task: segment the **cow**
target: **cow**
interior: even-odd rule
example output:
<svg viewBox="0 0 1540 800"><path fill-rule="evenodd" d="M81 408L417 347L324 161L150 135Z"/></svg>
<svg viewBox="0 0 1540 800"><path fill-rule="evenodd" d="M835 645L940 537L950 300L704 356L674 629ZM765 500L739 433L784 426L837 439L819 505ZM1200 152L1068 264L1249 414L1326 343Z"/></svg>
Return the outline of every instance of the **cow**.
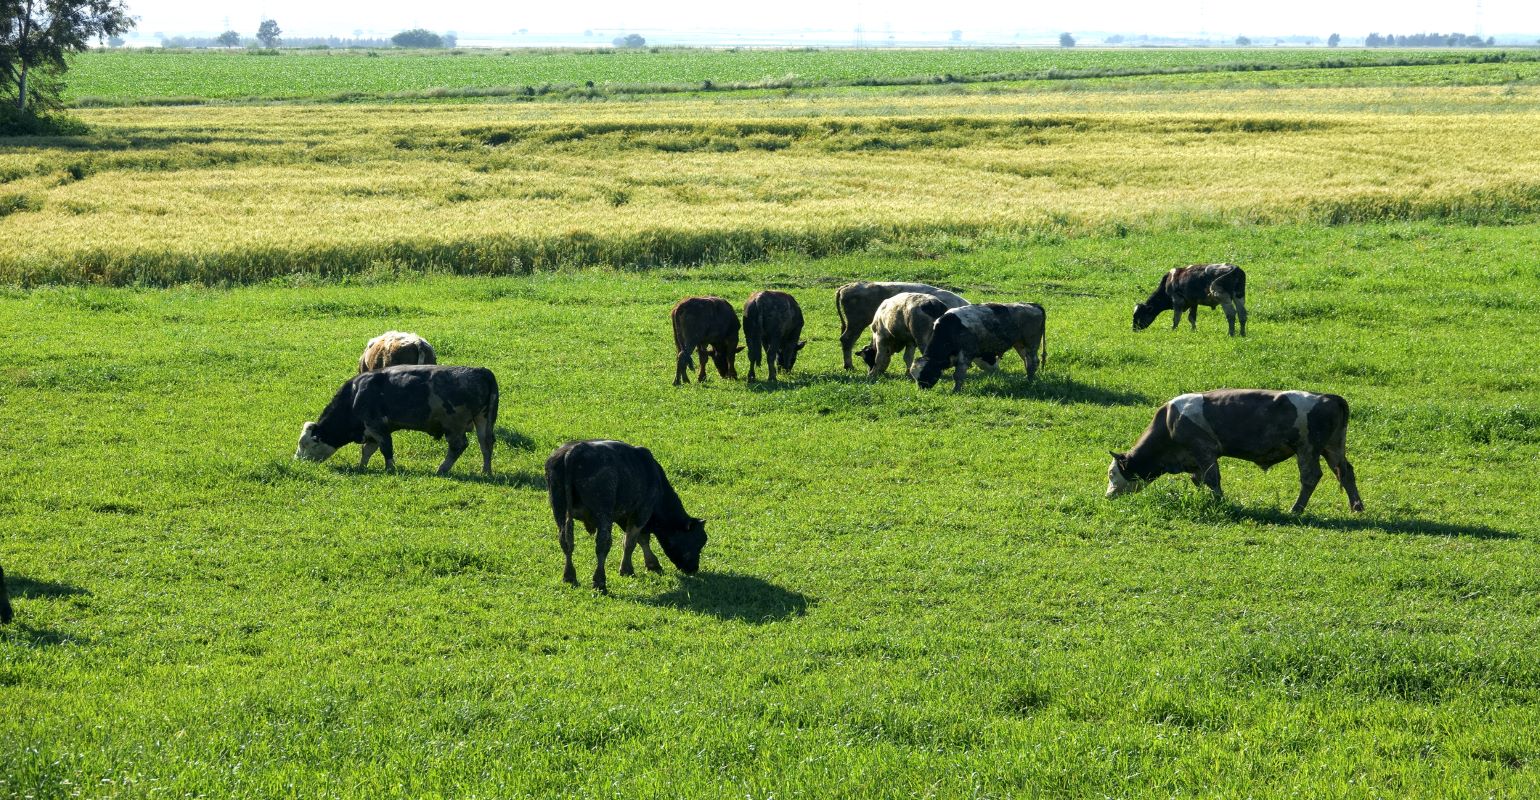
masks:
<svg viewBox="0 0 1540 800"><path fill-rule="evenodd" d="M1046 363L1045 309L1037 303L986 303L950 309L936 321L930 343L911 367L911 375L921 389L928 389L935 385L944 369L955 362L954 391L962 391L969 360L977 358L996 358L1013 349L1023 358L1029 382L1033 379L1040 365Z"/></svg>
<svg viewBox="0 0 1540 800"><path fill-rule="evenodd" d="M411 365L436 364L436 354L432 346L425 340L416 334L397 331L389 331L368 341L360 358L358 370L359 374L398 365Z"/></svg>
<svg viewBox="0 0 1540 800"><path fill-rule="evenodd" d="M572 557L574 549L574 520L581 521L595 539L596 565L592 580L593 588L607 592L605 565L612 542L612 525L619 525L625 533L620 575L633 576L632 551L640 543L647 571L661 572L661 567L648 543L655 535L666 556L682 572L690 576L698 572L701 553L708 540L704 520L689 516L664 472L649 450L613 440L588 440L561 445L546 461L545 472L550 504L559 532L559 541L565 557L564 582L576 586L577 580Z"/></svg>
<svg viewBox="0 0 1540 800"><path fill-rule="evenodd" d="M714 363L722 378L737 380L735 355L745 348L738 344L740 324L736 311L728 301L712 296L685 297L673 307L671 314L676 350L676 372L674 386L689 382L688 371L693 365L691 358L692 351L698 351L700 366L697 380L702 383L706 380L708 356Z"/></svg>
<svg viewBox="0 0 1540 800"><path fill-rule="evenodd" d="M1180 395L1162 406L1133 448L1125 453L1111 452L1113 460L1108 469L1107 498L1139 490L1150 481L1165 474L1188 473L1195 485L1208 487L1222 498L1218 460L1222 456L1248 460L1266 469L1293 456L1298 462L1301 489L1291 512L1302 514L1322 474L1318 461L1324 457L1346 493L1352 512L1362 512L1364 507L1357 489L1355 473L1345 454L1345 439L1350 409L1341 396L1300 391L1224 390Z"/></svg>
<svg viewBox="0 0 1540 800"><path fill-rule="evenodd" d="M13 611L10 603L3 570L4 569L0 569L0 624L7 624L11 622L13 618Z"/></svg>
<svg viewBox="0 0 1540 800"><path fill-rule="evenodd" d="M842 328L840 338L845 370L854 369L852 354L855 343L862 331L869 327L879 306L887 299L900 293L915 292L937 296L951 307L966 305L967 301L952 292L922 283L882 282L870 282L858 281L841 286L836 291L836 304Z"/></svg>
<svg viewBox="0 0 1540 800"><path fill-rule="evenodd" d="M345 382L315 422L305 422L294 458L322 462L348 442L363 445L359 468L365 468L376 448L383 453L387 470L395 469L392 431L417 430L448 441L448 453L437 474L446 475L468 445L466 433L474 427L482 456L482 472L490 475L499 397L498 385L494 373L484 368L408 364L364 373Z"/></svg>
<svg viewBox="0 0 1540 800"><path fill-rule="evenodd" d="M871 322L871 343L857 352L869 369L868 376L874 378L885 373L894 353L902 350L906 370L911 366L916 348L923 352L930 340L935 321L949 309L968 304L963 299L952 294L952 301L926 293L904 292L884 300L877 309Z"/></svg>
<svg viewBox="0 0 1540 800"><path fill-rule="evenodd" d="M805 321L799 305L793 296L784 292L767 290L757 292L750 296L744 307L743 330L747 345L750 366L748 380L756 380L755 371L761 360L761 354L768 360L769 381L777 381L777 368L788 372L792 369L799 351L806 345L800 338Z"/></svg>
<svg viewBox="0 0 1540 800"><path fill-rule="evenodd" d="M1230 264L1199 264L1170 269L1162 278L1158 286L1144 302L1136 304L1133 317L1133 331L1139 331L1149 327L1162 312L1171 310L1173 314L1172 329L1178 328L1183 313L1187 312L1191 327L1195 331L1198 306L1222 306L1229 325L1229 336L1235 336L1237 317L1240 325L1240 336L1246 337L1245 274L1240 267Z"/></svg>

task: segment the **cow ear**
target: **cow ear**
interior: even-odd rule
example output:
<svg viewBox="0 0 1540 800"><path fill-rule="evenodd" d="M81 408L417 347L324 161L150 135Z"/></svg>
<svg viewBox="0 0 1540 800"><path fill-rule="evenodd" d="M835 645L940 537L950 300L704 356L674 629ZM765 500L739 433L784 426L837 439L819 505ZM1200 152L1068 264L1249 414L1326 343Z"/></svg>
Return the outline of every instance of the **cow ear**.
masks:
<svg viewBox="0 0 1540 800"><path fill-rule="evenodd" d="M796 350L800 350L804 348L806 344L806 341L799 341L796 346Z"/></svg>

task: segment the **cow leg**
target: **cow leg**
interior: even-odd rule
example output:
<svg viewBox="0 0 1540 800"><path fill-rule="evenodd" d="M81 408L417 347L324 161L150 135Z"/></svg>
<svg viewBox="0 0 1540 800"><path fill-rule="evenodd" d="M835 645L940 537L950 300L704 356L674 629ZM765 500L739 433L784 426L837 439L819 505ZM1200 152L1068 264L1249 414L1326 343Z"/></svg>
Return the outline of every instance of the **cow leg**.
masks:
<svg viewBox="0 0 1540 800"><path fill-rule="evenodd" d="M1297 453L1297 459L1300 475L1300 490L1299 495L1292 509L1292 513L1301 514L1305 508L1322 475L1319 463L1321 455L1316 451L1308 447L1302 447Z"/></svg>
<svg viewBox="0 0 1540 800"><path fill-rule="evenodd" d="M650 547L651 535L643 530L639 536L639 540L644 559L644 566L648 571L656 573L662 573L662 566Z"/></svg>
<svg viewBox="0 0 1540 800"><path fill-rule="evenodd" d="M1196 329L1196 320L1199 308L1198 304L1195 303L1188 308L1188 315L1191 328L1194 332Z"/></svg>
<svg viewBox="0 0 1540 800"><path fill-rule="evenodd" d="M869 371L868 377L874 379L885 374L890 364L894 351L890 349L885 341L880 341L877 345L873 364ZM906 350L906 364L909 362L908 354L912 352L912 348Z"/></svg>
<svg viewBox="0 0 1540 800"><path fill-rule="evenodd" d="M903 356L906 374L912 366L914 355L917 348L913 343L904 347ZM886 370L886 363L883 369Z"/></svg>
<svg viewBox="0 0 1540 800"><path fill-rule="evenodd" d="M1029 383L1034 379L1038 368L1037 352L1033 349L1024 345L1018 345L1015 349L1023 360Z"/></svg>
<svg viewBox="0 0 1540 800"><path fill-rule="evenodd" d="M756 368L760 362L762 355L765 351L762 347L760 340L756 337L747 341L747 354L750 367L747 380L751 381L756 380ZM771 380L774 380L774 357L771 355L771 363L769 368L771 372Z"/></svg>
<svg viewBox="0 0 1540 800"><path fill-rule="evenodd" d="M768 362L767 368L770 382L775 382L778 380L777 373L780 345L765 348L765 357Z"/></svg>
<svg viewBox="0 0 1540 800"><path fill-rule="evenodd" d="M378 434L373 434L374 438L378 441L378 447L384 458L387 471L395 471L393 441L390 432L383 432ZM372 434L366 433L366 439Z"/></svg>
<svg viewBox="0 0 1540 800"><path fill-rule="evenodd" d="M445 459L438 468L438 475L447 475L460 456L468 448L468 440L464 431L452 432L445 431L445 439L448 445L448 450Z"/></svg>
<svg viewBox="0 0 1540 800"><path fill-rule="evenodd" d="M956 360L956 366L954 374L954 392L961 392L963 388L969 363L969 358L966 353L959 351Z"/></svg>
<svg viewBox="0 0 1540 800"><path fill-rule="evenodd" d="M1185 306L1181 300L1173 298L1173 318L1171 330L1175 331L1179 329L1182 314L1186 311Z"/></svg>
<svg viewBox="0 0 1540 800"><path fill-rule="evenodd" d="M847 370L854 370L852 355L854 345L864 327L851 325L846 329L841 331L840 342L842 351L844 367Z"/></svg>
<svg viewBox="0 0 1540 800"><path fill-rule="evenodd" d="M690 365L690 359L689 350L685 349L679 351L676 357L676 374L673 385L677 386L681 384L690 382L688 373Z"/></svg>
<svg viewBox="0 0 1540 800"><path fill-rule="evenodd" d="M999 371L1000 367L998 358L993 364L981 358L973 358L971 364L986 372L993 373Z"/></svg>
<svg viewBox="0 0 1540 800"><path fill-rule="evenodd" d="M623 555L619 574L623 577L634 576L634 569L632 563L632 554L638 540L639 530L626 529L623 541Z"/></svg>
<svg viewBox="0 0 1540 800"><path fill-rule="evenodd" d="M495 431L490 419L484 414L476 419L477 442L482 456L483 464L483 474L492 475L491 461L495 443Z"/></svg>
<svg viewBox="0 0 1540 800"><path fill-rule="evenodd" d="M607 581L605 571L605 563L612 544L612 520L602 517L597 520L595 532L595 541L596 565L592 581L593 588L602 592L607 592Z"/></svg>
<svg viewBox="0 0 1540 800"><path fill-rule="evenodd" d="M360 471L366 469L368 463L374 453L378 448L378 444L374 441L366 437L361 447L361 456L359 466Z"/></svg>
<svg viewBox="0 0 1540 800"><path fill-rule="evenodd" d="M1236 334L1236 329L1237 313L1232 300L1227 298L1221 300L1221 305L1227 321L1229 330L1229 336L1234 337Z"/></svg>
<svg viewBox="0 0 1540 800"><path fill-rule="evenodd" d="M1246 337L1247 316L1247 312L1245 307L1244 298L1236 297L1233 301L1236 307L1240 330L1240 337Z"/></svg>
<svg viewBox="0 0 1540 800"><path fill-rule="evenodd" d="M574 586L578 585L572 556L574 551L574 521L570 512L559 526L559 542L565 557L565 567L563 575L563 581Z"/></svg>
<svg viewBox="0 0 1540 800"><path fill-rule="evenodd" d="M1343 449L1332 447L1325 447L1323 451L1328 465L1336 476L1340 485L1347 494L1351 511L1360 513L1364 511L1364 506L1356 485L1356 475L1353 467L1347 460Z"/></svg>
<svg viewBox="0 0 1540 800"><path fill-rule="evenodd" d="M1221 485L1219 464L1217 458L1209 456L1200 459L1198 468L1193 474L1194 484L1205 486L1211 490L1217 499L1223 499L1223 493Z"/></svg>
<svg viewBox="0 0 1540 800"><path fill-rule="evenodd" d="M697 347L699 360L699 369L697 377L697 381L701 383L705 382L707 378L708 356L708 346L704 344Z"/></svg>

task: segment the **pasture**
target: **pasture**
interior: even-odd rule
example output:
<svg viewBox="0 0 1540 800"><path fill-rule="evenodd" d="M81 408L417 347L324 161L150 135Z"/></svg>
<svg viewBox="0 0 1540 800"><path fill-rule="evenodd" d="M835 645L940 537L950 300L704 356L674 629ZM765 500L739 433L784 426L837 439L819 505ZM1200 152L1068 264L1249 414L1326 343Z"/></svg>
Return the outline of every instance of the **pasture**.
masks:
<svg viewBox="0 0 1540 800"><path fill-rule="evenodd" d="M1540 478L1540 401L1534 88L1527 85L1264 87L1240 83L1057 91L1009 84L956 94L878 87L601 101L252 105L81 109L89 137L0 140L0 552L17 617L0 632L0 797L543 796L807 797L1530 796L1540 790ZM1295 518L1296 470L1224 461L1225 502L1171 475L1132 498L1103 499L1109 450L1131 446L1159 404L1180 393L1226 386L1332 391L1351 403L1348 445L1368 511L1355 516L1330 478ZM444 445L420 433L396 435L398 471L356 470L356 445L317 465L291 459L299 431L354 371L364 341L392 327L425 335L446 363L491 367L503 391L492 478L467 456L447 479L434 476ZM648 445L711 534L698 576L610 574L610 596L565 587L541 464L559 443L598 436ZM840 370L833 288L850 279L929 281L984 300L1036 300L1047 308L1047 364L1031 386L1014 356L958 394ZM668 308L689 293L743 299L773 286L801 300L809 343L781 385L724 381L675 388ZM1219 311L1201 311L1197 331L1129 330L1132 307L1172 265L1227 260L1247 268L1250 337L1230 339ZM592 570L592 547L579 536L577 573Z"/></svg>

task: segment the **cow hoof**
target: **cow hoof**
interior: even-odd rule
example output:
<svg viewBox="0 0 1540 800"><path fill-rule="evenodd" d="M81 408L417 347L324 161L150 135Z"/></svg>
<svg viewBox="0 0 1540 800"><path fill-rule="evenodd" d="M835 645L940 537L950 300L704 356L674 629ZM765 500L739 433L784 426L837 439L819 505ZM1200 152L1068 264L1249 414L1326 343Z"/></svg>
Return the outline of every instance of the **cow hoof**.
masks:
<svg viewBox="0 0 1540 800"><path fill-rule="evenodd" d="M1350 504L1351 511L1358 513L1364 513L1365 509L1363 502L1358 502Z"/></svg>
<svg viewBox="0 0 1540 800"><path fill-rule="evenodd" d="M654 573L662 573L662 566L658 563L645 564L647 571Z"/></svg>
<svg viewBox="0 0 1540 800"><path fill-rule="evenodd" d="M634 569L629 566L623 566L618 574L622 577L630 577L635 575Z"/></svg>

